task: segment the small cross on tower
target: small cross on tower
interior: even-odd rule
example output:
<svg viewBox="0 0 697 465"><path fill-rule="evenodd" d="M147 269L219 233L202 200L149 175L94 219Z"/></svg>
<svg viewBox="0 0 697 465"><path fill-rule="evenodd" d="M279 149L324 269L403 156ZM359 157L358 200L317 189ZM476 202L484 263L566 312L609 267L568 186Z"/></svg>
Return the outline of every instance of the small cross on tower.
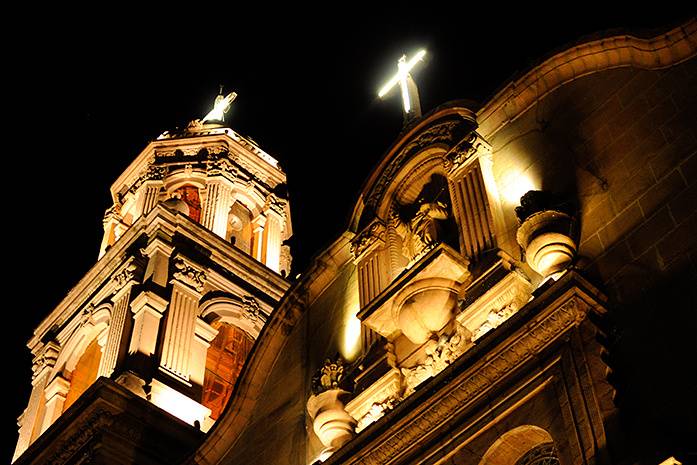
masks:
<svg viewBox="0 0 697 465"><path fill-rule="evenodd" d="M426 50L421 50L412 58L408 62L404 54L398 61L398 72L379 90L378 97L383 98L395 85L399 84L402 96L405 121L420 117L421 111L417 87L410 74L410 70L425 56Z"/></svg>

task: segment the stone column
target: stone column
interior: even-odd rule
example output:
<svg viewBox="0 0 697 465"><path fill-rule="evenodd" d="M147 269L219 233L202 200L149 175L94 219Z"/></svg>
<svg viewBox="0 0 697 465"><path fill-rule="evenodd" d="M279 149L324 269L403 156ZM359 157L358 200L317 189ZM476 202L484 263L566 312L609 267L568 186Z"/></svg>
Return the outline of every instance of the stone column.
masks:
<svg viewBox="0 0 697 465"><path fill-rule="evenodd" d="M41 429L42 433L48 429L52 424L62 413L65 400L70 387L70 382L58 374L49 384L48 384L44 391L46 401L43 421Z"/></svg>
<svg viewBox="0 0 697 465"><path fill-rule="evenodd" d="M493 248L496 244L493 217L481 167L478 158L491 151L489 145L474 132L468 140L458 145L457 149L450 154L448 181L453 213L460 230L460 244L461 252L470 259L475 260L481 256L484 252Z"/></svg>
<svg viewBox="0 0 697 465"><path fill-rule="evenodd" d="M121 217L119 213L119 204L114 204L113 206L106 210L103 220L104 235L100 246L99 259L103 256L110 245L112 245L116 237L116 226L121 223Z"/></svg>
<svg viewBox="0 0 697 465"><path fill-rule="evenodd" d="M206 278L205 273L197 269L179 257L174 262L175 271L171 282L173 286L172 295L165 323L164 339L160 364L160 368L188 384L191 374L190 369L191 349L195 333L195 324L197 315L198 305Z"/></svg>
<svg viewBox="0 0 697 465"><path fill-rule="evenodd" d="M266 222L266 215L261 214L252 220L253 244L252 256L257 260L263 263L264 261L264 230Z"/></svg>
<svg viewBox="0 0 697 465"><path fill-rule="evenodd" d="M122 345L124 342L124 336L132 286L135 282L134 277L138 266L131 260L111 279L115 289L115 293L112 298L113 306L107 338L102 350L102 355L98 372L98 376L111 377L118 362L119 355L122 350Z"/></svg>
<svg viewBox="0 0 697 465"><path fill-rule="evenodd" d="M143 280L144 282L149 279L154 283L163 287L167 286L169 270L169 259L173 250L172 246L156 236L147 245L143 250L143 254L148 257L148 261Z"/></svg>
<svg viewBox="0 0 697 465"><path fill-rule="evenodd" d="M150 180L145 182L144 182L138 190L137 195L137 204L136 211L137 217L146 215L157 205L160 191L163 184L161 181L154 181Z"/></svg>
<svg viewBox="0 0 697 465"><path fill-rule="evenodd" d="M167 301L150 291L144 291L134 298L131 307L134 323L129 348L129 354L134 354L138 353L143 355L149 357L155 353L159 329L159 322L162 317L167 305Z"/></svg>
<svg viewBox="0 0 697 465"><path fill-rule="evenodd" d="M32 436L37 422L42 422L44 418L39 418L39 413L42 406L45 402L44 394L50 373L54 366L60 350L59 344L50 341L43 349L41 355L35 358L33 369L32 389L28 405L20 418L19 439L13 457L13 461L23 453L29 446L33 440Z"/></svg>
<svg viewBox="0 0 697 465"><path fill-rule="evenodd" d="M228 215L232 202L232 194L233 186L231 181L221 176L216 176L208 179L206 190L206 201L202 213L201 224L219 236L225 239L225 235L227 231L227 225Z"/></svg>
<svg viewBox="0 0 697 465"><path fill-rule="evenodd" d="M386 263L384 249L386 234L386 227L381 221L375 220L352 240L351 249L358 272L358 279L360 308L364 307L388 284L388 264Z"/></svg>
<svg viewBox="0 0 697 465"><path fill-rule="evenodd" d="M190 360L190 382L196 386L203 386L204 381L207 356L207 351L211 342L219 332L202 319L197 317L195 321L194 333L194 337L191 349Z"/></svg>

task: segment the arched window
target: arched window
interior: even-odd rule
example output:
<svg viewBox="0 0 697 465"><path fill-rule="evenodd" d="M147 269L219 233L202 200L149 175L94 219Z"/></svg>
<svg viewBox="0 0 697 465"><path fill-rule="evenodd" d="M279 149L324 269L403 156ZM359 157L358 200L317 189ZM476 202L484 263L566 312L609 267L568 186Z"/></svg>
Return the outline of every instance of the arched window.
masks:
<svg viewBox="0 0 697 465"><path fill-rule="evenodd" d="M253 344L253 339L245 332L233 325L217 321L210 324L219 331L208 349L204 382L202 404L212 410L211 419L217 420L229 399L235 384Z"/></svg>
<svg viewBox="0 0 697 465"><path fill-rule="evenodd" d="M251 253L252 249L252 229L251 222L252 216L250 210L245 207L241 202L237 201L231 208L228 217L228 223L227 227L226 238L238 248L246 253Z"/></svg>
<svg viewBox="0 0 697 465"><path fill-rule="evenodd" d="M178 188L175 192L179 197L182 200L189 206L189 217L196 222L200 222L201 208L199 192L197 187L190 185L185 185Z"/></svg>
<svg viewBox="0 0 697 465"><path fill-rule="evenodd" d="M560 465L559 456L553 439L547 431L534 425L521 425L501 435L489 448L478 465Z"/></svg>
<svg viewBox="0 0 697 465"><path fill-rule="evenodd" d="M87 347L80 358L72 372L65 371L64 376L70 383L70 388L67 394L63 409L65 411L86 391L97 378L102 352L97 339L94 339Z"/></svg>

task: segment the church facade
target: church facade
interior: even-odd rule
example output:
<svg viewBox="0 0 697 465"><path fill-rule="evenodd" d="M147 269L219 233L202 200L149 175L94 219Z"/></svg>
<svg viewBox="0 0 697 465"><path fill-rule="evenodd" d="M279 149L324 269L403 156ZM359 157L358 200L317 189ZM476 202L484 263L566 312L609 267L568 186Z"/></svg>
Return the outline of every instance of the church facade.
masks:
<svg viewBox="0 0 697 465"><path fill-rule="evenodd" d="M290 252L282 242L292 234L284 174L269 154L222 124L198 121L178 133L166 133L146 148L110 188L115 205L106 212L100 260L37 329L29 345L35 357L32 393L20 424L15 463L358 464L550 464L625 463L689 453L693 375L677 369L694 344L697 267L697 115L697 24L694 20L654 38L612 37L581 44L551 57L503 89L479 109L452 101L410 121L367 179L345 230L294 282L289 282ZM655 327L669 320L674 329L668 333ZM640 365L653 370L644 377Z"/></svg>

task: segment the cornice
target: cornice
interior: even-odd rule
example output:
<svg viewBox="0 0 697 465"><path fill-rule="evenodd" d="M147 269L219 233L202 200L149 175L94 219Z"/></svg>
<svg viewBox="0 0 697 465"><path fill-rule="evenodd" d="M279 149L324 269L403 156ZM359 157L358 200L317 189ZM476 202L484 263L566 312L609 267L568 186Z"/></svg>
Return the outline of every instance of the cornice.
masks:
<svg viewBox="0 0 697 465"><path fill-rule="evenodd" d="M686 23L654 38L644 39L623 35L600 39L577 45L553 56L534 68L518 79L508 84L477 112L480 133L489 140L505 125L515 120L527 111L534 103L561 86L581 77L607 70L624 67L631 67L654 70L666 68L680 63L697 55L697 20L691 19Z"/></svg>

